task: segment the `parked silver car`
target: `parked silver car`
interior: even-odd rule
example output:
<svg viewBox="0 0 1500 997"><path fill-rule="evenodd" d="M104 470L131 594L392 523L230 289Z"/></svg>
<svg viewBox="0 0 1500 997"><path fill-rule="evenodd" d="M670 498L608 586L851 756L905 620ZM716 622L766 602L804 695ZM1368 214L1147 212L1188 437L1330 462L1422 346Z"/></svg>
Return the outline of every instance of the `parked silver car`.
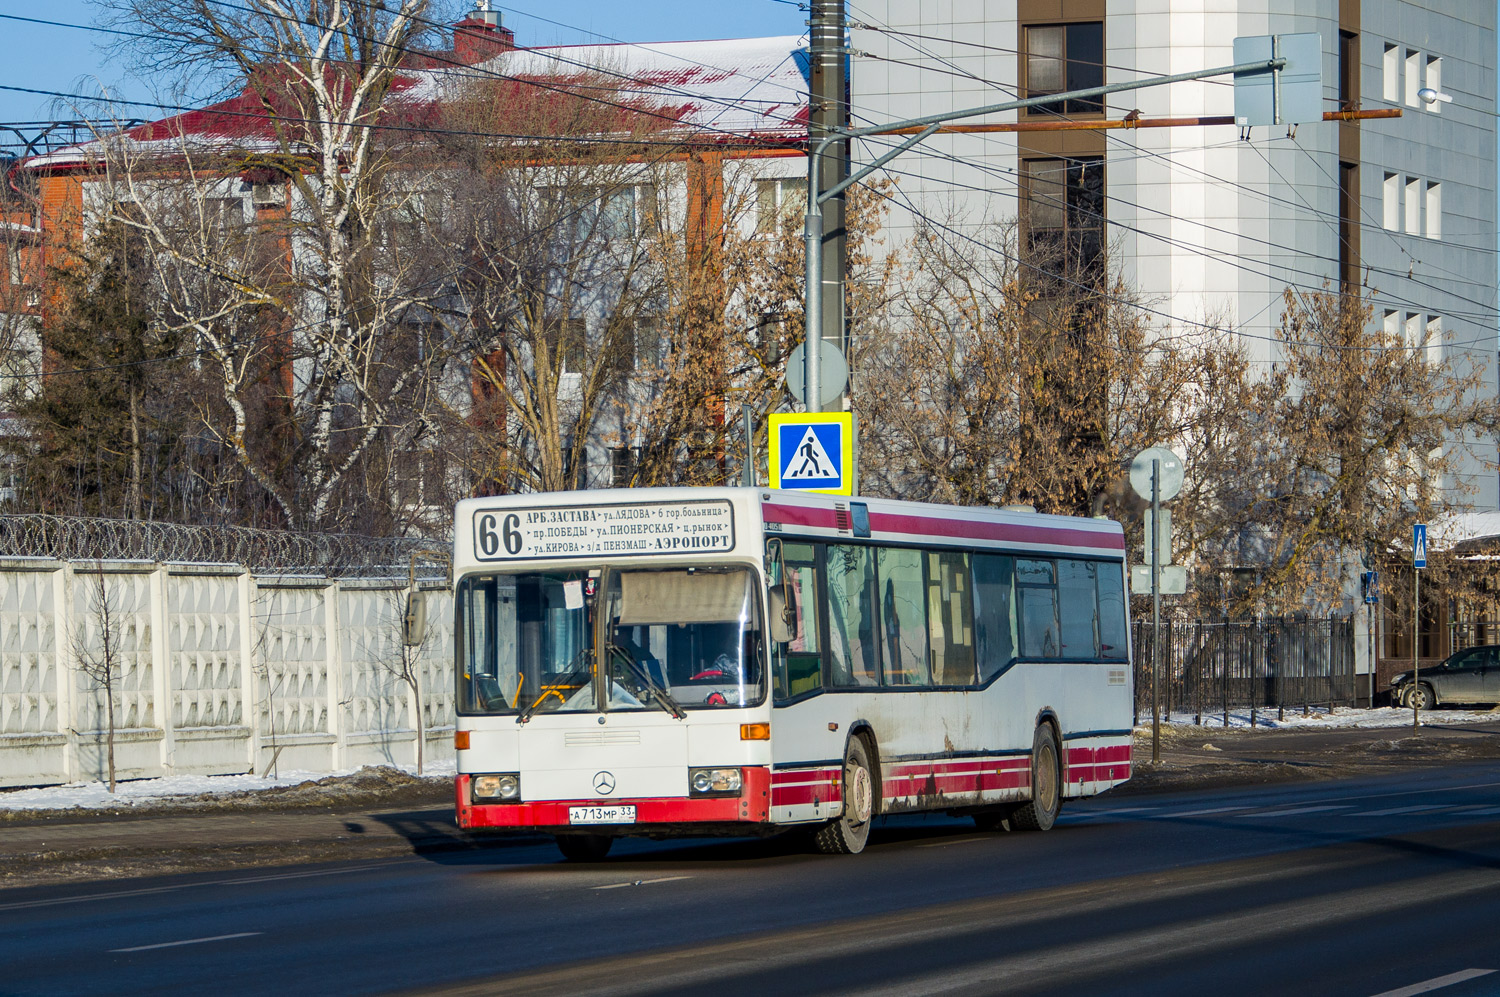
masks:
<svg viewBox="0 0 1500 997"><path fill-rule="evenodd" d="M1413 687L1411 671L1393 676L1391 687L1393 703L1410 708L1414 698L1421 709L1448 704L1500 704L1500 645L1483 645L1456 652L1436 666L1420 669L1418 684Z"/></svg>

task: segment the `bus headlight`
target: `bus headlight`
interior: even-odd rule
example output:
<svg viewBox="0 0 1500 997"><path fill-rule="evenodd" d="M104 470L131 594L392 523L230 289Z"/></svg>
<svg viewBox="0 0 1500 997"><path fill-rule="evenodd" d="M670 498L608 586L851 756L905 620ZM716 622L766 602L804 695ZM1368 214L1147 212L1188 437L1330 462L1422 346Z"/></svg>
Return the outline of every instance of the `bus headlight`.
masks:
<svg viewBox="0 0 1500 997"><path fill-rule="evenodd" d="M515 773L492 774L474 775L471 780L471 792L474 799L484 800L514 801L519 799L519 775Z"/></svg>
<svg viewBox="0 0 1500 997"><path fill-rule="evenodd" d="M698 768L689 770L689 783L692 794L701 795L733 794L740 792L742 785L742 776L739 768Z"/></svg>

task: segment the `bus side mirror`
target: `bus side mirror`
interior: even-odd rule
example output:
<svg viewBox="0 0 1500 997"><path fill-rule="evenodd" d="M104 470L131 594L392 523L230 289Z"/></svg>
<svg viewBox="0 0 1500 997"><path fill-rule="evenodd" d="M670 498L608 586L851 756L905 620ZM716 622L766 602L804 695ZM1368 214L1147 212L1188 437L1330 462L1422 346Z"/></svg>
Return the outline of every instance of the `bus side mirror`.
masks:
<svg viewBox="0 0 1500 997"><path fill-rule="evenodd" d="M786 592L781 586L770 588L768 595L768 621L771 640L776 643L788 643L796 637L791 624L795 614L794 608L789 614Z"/></svg>
<svg viewBox="0 0 1500 997"><path fill-rule="evenodd" d="M426 593L414 590L408 593L402 623L403 643L409 647L418 647L425 641L427 616L426 611Z"/></svg>

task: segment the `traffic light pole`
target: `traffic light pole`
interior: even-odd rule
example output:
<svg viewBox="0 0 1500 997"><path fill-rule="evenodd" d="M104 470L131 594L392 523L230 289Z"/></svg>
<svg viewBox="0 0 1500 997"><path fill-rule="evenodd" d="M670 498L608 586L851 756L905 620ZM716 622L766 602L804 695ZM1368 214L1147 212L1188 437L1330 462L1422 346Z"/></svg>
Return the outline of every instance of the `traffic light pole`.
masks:
<svg viewBox="0 0 1500 997"><path fill-rule="evenodd" d="M1224 75L1275 72L1286 66L1285 58L1276 58L1041 96L898 121L887 125L855 129L840 129L818 138L816 129L810 129L807 210L804 229L805 273L804 304L805 340L805 411L820 411L822 392L821 339L842 340L842 299L825 311L823 288L824 274L825 205L853 185L939 131L946 122L1076 99L1102 96ZM822 164L833 145L914 128L921 130L869 164L837 182L825 185ZM829 315L838 315L838 325L831 333L826 324ZM843 60L843 40L841 32L837 40L837 58ZM825 59L829 40L825 33L820 47ZM826 0L820 0L819 7L827 7Z"/></svg>

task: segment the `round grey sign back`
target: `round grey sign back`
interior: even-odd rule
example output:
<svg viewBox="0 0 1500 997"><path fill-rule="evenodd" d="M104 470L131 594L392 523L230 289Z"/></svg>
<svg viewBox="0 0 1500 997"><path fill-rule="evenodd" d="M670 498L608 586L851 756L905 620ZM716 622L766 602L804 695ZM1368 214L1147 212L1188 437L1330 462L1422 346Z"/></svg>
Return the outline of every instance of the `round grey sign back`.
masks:
<svg viewBox="0 0 1500 997"><path fill-rule="evenodd" d="M1184 480L1184 467L1182 459L1167 447L1156 446L1144 449L1132 461L1129 472L1130 483L1137 494L1149 502L1152 497L1152 483L1153 461L1160 461L1159 499L1166 502L1179 494Z"/></svg>
<svg viewBox="0 0 1500 997"><path fill-rule="evenodd" d="M828 340L821 340L822 346L820 353L821 368L820 375L822 397L819 402L820 406L830 404L842 395L848 379L848 364L842 352L835 343ZM787 357L785 381L788 391L802 404L807 405L805 385L805 355L804 344L799 344Z"/></svg>

